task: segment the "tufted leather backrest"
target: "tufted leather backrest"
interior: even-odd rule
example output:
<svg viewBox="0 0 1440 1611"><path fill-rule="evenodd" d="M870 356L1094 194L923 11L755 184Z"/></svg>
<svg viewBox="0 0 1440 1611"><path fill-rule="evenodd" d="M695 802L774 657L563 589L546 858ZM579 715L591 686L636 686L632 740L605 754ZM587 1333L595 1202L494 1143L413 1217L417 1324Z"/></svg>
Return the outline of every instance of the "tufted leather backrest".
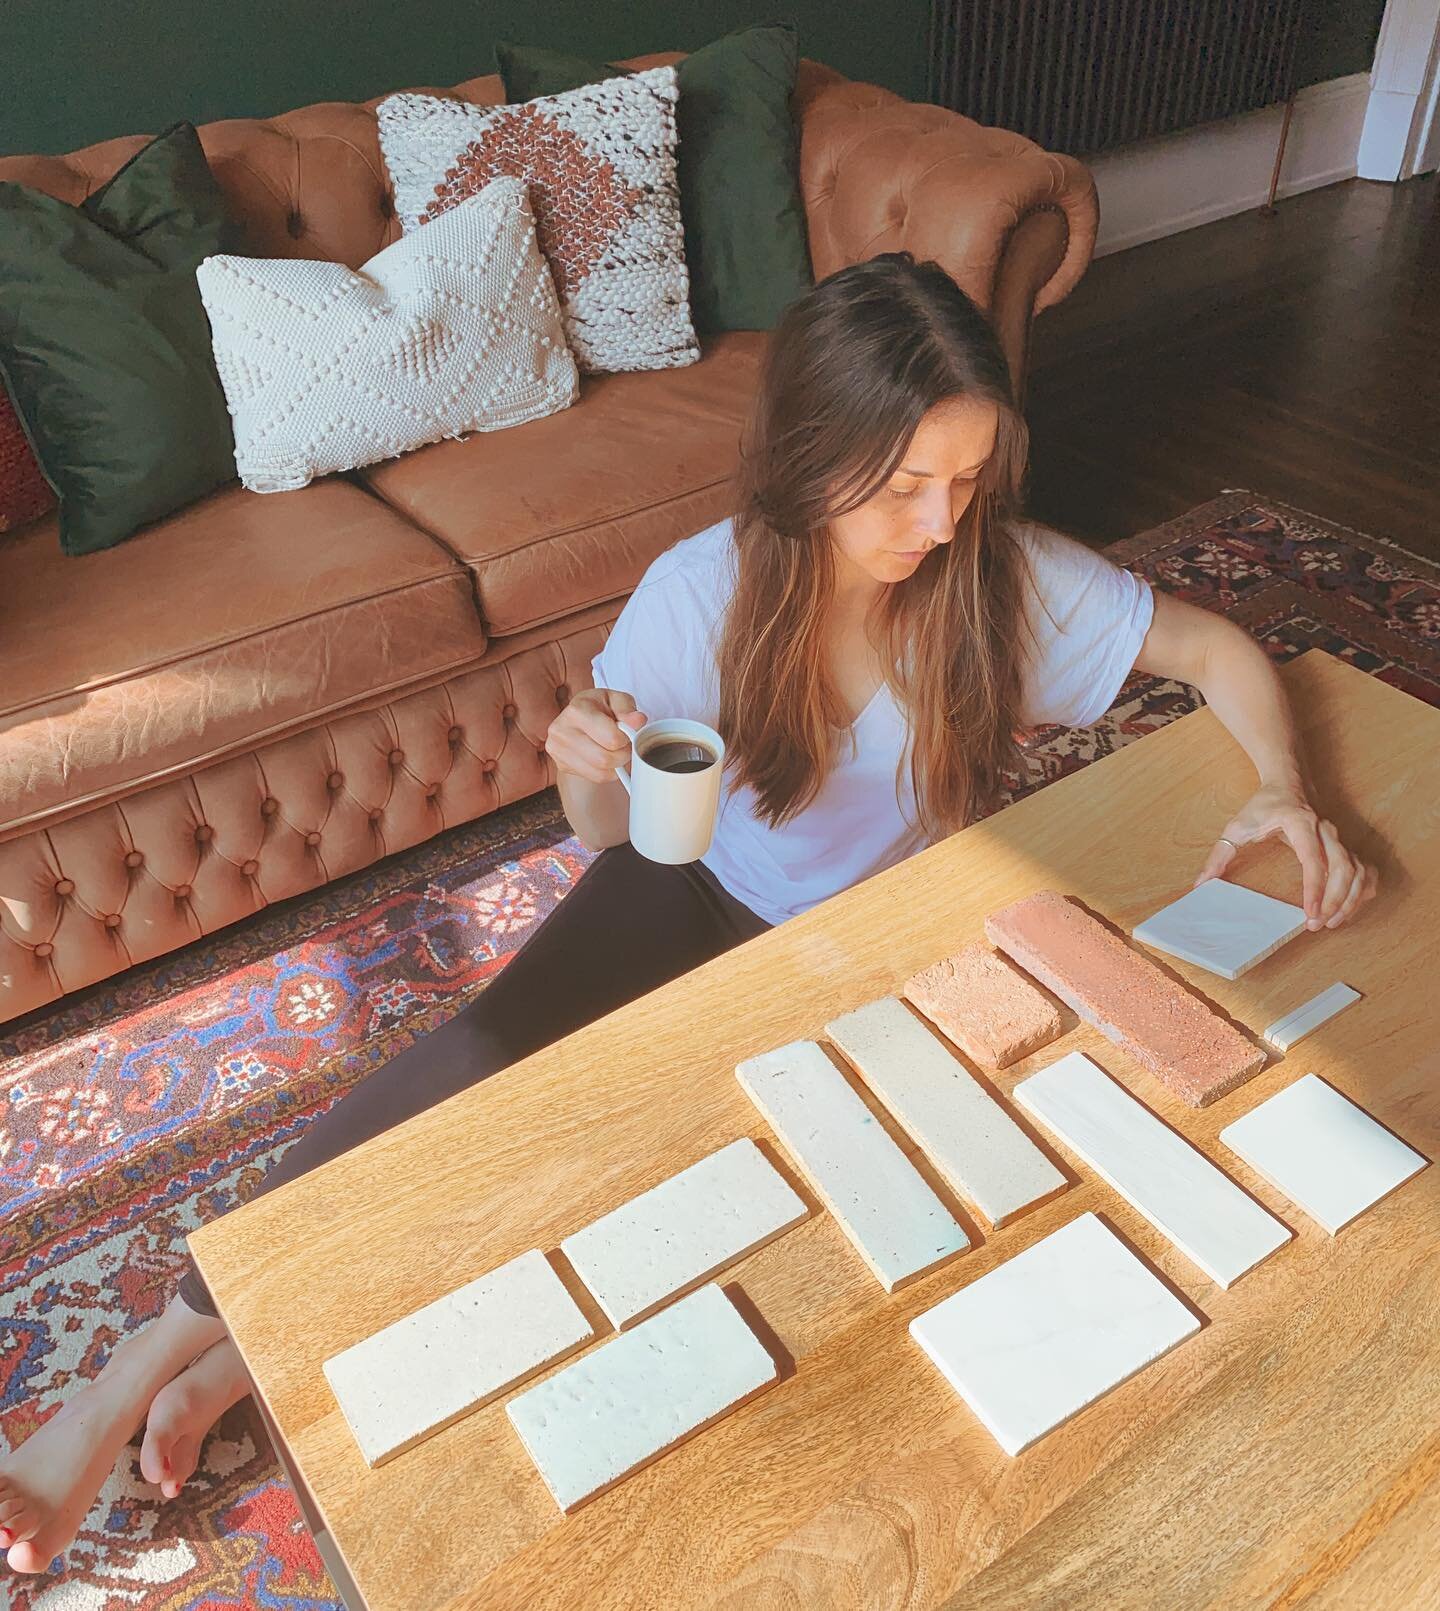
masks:
<svg viewBox="0 0 1440 1611"><path fill-rule="evenodd" d="M318 103L266 119L230 119L202 125L198 131L209 163L244 234L245 255L318 259L358 267L400 235L391 186L379 148L375 109L384 94L364 103ZM120 137L63 155L0 158L0 179L28 185L76 206L115 174L152 136ZM420 86L418 93L459 98L484 107L504 103L500 76L491 73L444 89ZM635 69L665 64L681 58L673 51L621 64Z"/></svg>

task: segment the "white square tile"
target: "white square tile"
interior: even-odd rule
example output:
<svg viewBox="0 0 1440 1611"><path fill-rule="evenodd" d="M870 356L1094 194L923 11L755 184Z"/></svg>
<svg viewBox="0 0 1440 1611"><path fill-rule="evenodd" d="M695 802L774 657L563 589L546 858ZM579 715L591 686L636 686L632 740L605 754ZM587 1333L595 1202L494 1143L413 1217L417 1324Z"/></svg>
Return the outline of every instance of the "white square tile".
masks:
<svg viewBox="0 0 1440 1611"><path fill-rule="evenodd" d="M817 1043L802 1040L739 1064L737 1078L887 1292L891 1292L970 1246L967 1234Z"/></svg>
<svg viewBox="0 0 1440 1611"><path fill-rule="evenodd" d="M1008 1454L1016 1454L1198 1330L1201 1323L1096 1216L1087 1212L912 1321L911 1334Z"/></svg>
<svg viewBox="0 0 1440 1611"><path fill-rule="evenodd" d="M1375 1122L1367 1113L1315 1075L1308 1073L1220 1131L1221 1140L1277 1189L1333 1235L1425 1166L1428 1161Z"/></svg>
<svg viewBox="0 0 1440 1611"><path fill-rule="evenodd" d="M481 1407L505 1390L573 1351L592 1336L592 1328L541 1251L530 1251L397 1321L323 1363L323 1371L369 1466L384 1463Z"/></svg>
<svg viewBox="0 0 1440 1611"><path fill-rule="evenodd" d="M992 1226L1002 1225L1029 1205L1065 1189L1066 1178L936 1036L895 997L874 1001L826 1025L829 1037L922 1150L951 1189L976 1207Z"/></svg>
<svg viewBox="0 0 1440 1611"><path fill-rule="evenodd" d="M506 1412L557 1504L568 1513L730 1411L777 1379L776 1364L720 1288L711 1283L599 1347L508 1403Z"/></svg>
<svg viewBox="0 0 1440 1611"><path fill-rule="evenodd" d="M1304 909L1221 879L1211 878L1133 928L1134 938L1149 946L1233 981L1305 929Z"/></svg>
<svg viewBox="0 0 1440 1611"><path fill-rule="evenodd" d="M1217 1167L1084 1055L1077 1051L1017 1084L1014 1099L1091 1167L1219 1285L1225 1288L1291 1239L1293 1233L1244 1192Z"/></svg>
<svg viewBox="0 0 1440 1611"><path fill-rule="evenodd" d="M671 1297L693 1286L807 1218L808 1208L750 1138L739 1139L629 1201L562 1241L561 1249L618 1330L630 1326L656 1310Z"/></svg>
<svg viewBox="0 0 1440 1611"><path fill-rule="evenodd" d="M1303 1038L1345 1009L1361 999L1361 993L1338 981L1270 1025L1263 1033L1263 1038L1282 1053L1286 1053Z"/></svg>

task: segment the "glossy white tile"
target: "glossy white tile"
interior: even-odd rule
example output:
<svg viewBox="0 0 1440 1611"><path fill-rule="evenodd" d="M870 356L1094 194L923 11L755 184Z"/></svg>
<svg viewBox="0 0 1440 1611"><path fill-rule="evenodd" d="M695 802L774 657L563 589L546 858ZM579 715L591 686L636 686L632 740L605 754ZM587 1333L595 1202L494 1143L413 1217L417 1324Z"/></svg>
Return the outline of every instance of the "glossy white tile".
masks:
<svg viewBox="0 0 1440 1611"><path fill-rule="evenodd" d="M685 1297L508 1402L506 1412L559 1508L568 1513L730 1412L777 1379L776 1364L721 1289L712 1283Z"/></svg>
<svg viewBox="0 0 1440 1611"><path fill-rule="evenodd" d="M1342 1011L1361 999L1361 993L1341 982L1337 982L1270 1025L1263 1033L1263 1038L1282 1053L1288 1053L1299 1041Z"/></svg>
<svg viewBox="0 0 1440 1611"><path fill-rule="evenodd" d="M910 1322L910 1333L1008 1454L1016 1454L1197 1331L1201 1323L1094 1214L1085 1213Z"/></svg>
<svg viewBox="0 0 1440 1611"><path fill-rule="evenodd" d="M1357 1105L1312 1073L1300 1078L1219 1132L1221 1141L1332 1235L1426 1166L1427 1160L1388 1132Z"/></svg>
<svg viewBox="0 0 1440 1611"><path fill-rule="evenodd" d="M323 1371L368 1465L375 1467L408 1450L574 1350L593 1335L590 1326L541 1251L530 1251L401 1319L323 1363Z"/></svg>
<svg viewBox="0 0 1440 1611"><path fill-rule="evenodd" d="M966 1233L820 1047L812 1041L799 1041L739 1064L737 1078L886 1291L891 1292L970 1246Z"/></svg>
<svg viewBox="0 0 1440 1611"><path fill-rule="evenodd" d="M1237 1186L1224 1173L1083 1054L1076 1051L1018 1083L1014 1091L1015 1100L1063 1144L1079 1156L1213 1280L1225 1288L1291 1239L1292 1232Z"/></svg>
<svg viewBox="0 0 1440 1611"><path fill-rule="evenodd" d="M1135 940L1233 981L1305 929L1304 909L1222 879L1211 879L1201 884L1133 928Z"/></svg>
<svg viewBox="0 0 1440 1611"><path fill-rule="evenodd" d="M944 1181L995 1226L1002 1225L1025 1208L1064 1189L1066 1178L925 1024L895 998L887 996L826 1024L827 1035L926 1155Z"/></svg>
<svg viewBox="0 0 1440 1611"><path fill-rule="evenodd" d="M645 1192L563 1240L560 1247L613 1324L621 1330L644 1318L678 1293L686 1291L806 1218L807 1206L749 1138L741 1138Z"/></svg>

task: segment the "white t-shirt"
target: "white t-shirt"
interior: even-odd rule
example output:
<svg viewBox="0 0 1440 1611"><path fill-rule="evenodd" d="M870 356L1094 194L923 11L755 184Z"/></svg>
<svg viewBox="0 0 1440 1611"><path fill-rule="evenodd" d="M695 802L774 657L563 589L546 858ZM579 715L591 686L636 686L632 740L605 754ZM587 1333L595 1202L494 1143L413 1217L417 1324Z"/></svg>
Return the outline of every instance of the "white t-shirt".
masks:
<svg viewBox="0 0 1440 1611"><path fill-rule="evenodd" d="M776 924L923 849L928 841L916 823L907 754L908 725L887 684L883 684L854 723L854 745L840 743L835 763L814 801L777 829L755 816L753 790L724 788L713 842L703 861L727 891L769 923ZM1016 528L1035 583L1028 606L1032 635L1023 686L1021 716L1026 725L1088 726L1107 710L1133 666L1153 616L1153 597L1147 584L1080 544L1037 525ZM649 567L592 666L596 686L628 692L648 718L687 717L716 727L719 713L718 641L735 580L732 524L728 519L670 548Z"/></svg>

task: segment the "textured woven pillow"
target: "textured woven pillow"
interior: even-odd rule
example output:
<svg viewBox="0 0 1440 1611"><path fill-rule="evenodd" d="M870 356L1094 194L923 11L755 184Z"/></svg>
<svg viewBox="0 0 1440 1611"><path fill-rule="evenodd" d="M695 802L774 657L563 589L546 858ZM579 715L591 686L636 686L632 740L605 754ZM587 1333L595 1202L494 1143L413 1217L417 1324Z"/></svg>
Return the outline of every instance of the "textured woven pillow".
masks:
<svg viewBox="0 0 1440 1611"><path fill-rule="evenodd" d="M215 256L201 264L197 278L213 333L215 359L234 425L236 466L244 485L257 493L297 489L318 475L370 464L445 437L509 426L558 411L573 402L579 389L574 359L566 347L553 282L536 243L533 218L521 182L501 178L422 232L396 241L356 272L336 263Z"/></svg>
<svg viewBox="0 0 1440 1611"><path fill-rule="evenodd" d="M19 418L5 389L0 385L0 533L15 529L37 518L55 505L55 498L38 465Z"/></svg>
<svg viewBox="0 0 1440 1611"><path fill-rule="evenodd" d="M685 366L700 356L691 317L676 173L676 69L664 66L517 105L482 108L460 101L407 93L388 97L377 108L381 145L394 187L397 211L406 232L428 227L458 202L503 173L527 181L540 243L559 290L567 338L583 371L646 370Z"/></svg>

